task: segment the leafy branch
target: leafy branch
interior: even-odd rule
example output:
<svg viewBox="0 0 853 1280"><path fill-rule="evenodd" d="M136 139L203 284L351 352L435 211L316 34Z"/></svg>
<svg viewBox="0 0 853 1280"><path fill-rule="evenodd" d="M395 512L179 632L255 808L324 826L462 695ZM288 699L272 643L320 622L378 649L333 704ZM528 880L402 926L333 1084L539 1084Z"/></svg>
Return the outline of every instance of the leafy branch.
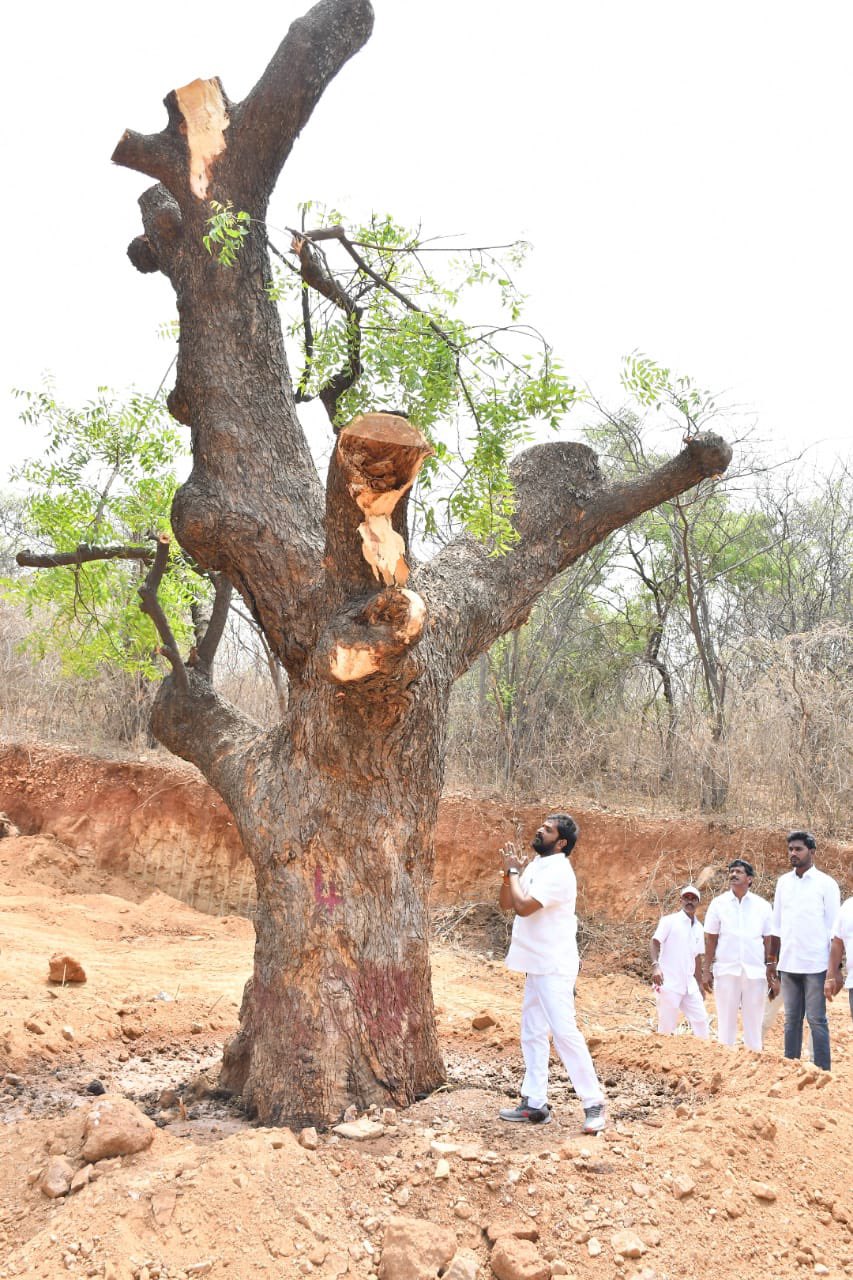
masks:
<svg viewBox="0 0 853 1280"><path fill-rule="evenodd" d="M291 260L269 240L273 255L282 263L269 286L270 296L288 305L298 300L300 316L291 320L286 332L301 348L303 360L297 395L303 403L319 397L336 429L359 413L383 406L405 415L427 435L435 451L422 470L414 506L424 513L424 533L438 535L440 524L461 524L498 554L516 540L512 522L515 501L507 467L512 454L531 439L538 425L556 429L579 395L563 374L544 336L521 320L524 301L512 277L529 248L523 241L502 248L504 260L489 246L463 247L425 242L420 230L406 229L388 216L374 216L367 225L347 232L342 214L309 203L303 206L301 228L289 228ZM473 324L465 316L471 291L485 292L508 316L507 323ZM425 252L442 252L448 260L439 276L422 258Z"/></svg>
<svg viewBox="0 0 853 1280"><path fill-rule="evenodd" d="M234 212L232 200L228 200L225 204L211 200L210 205L213 212L211 217L206 220L209 230L202 238L205 249L221 266L232 267L236 264L239 253L251 228L252 219L247 211Z"/></svg>
<svg viewBox="0 0 853 1280"><path fill-rule="evenodd" d="M289 310L285 333L301 350L301 372L296 383L297 404L320 399L335 431L361 412L383 408L406 415L429 439L435 451L422 470L412 508L423 513L424 533L438 537L441 523L449 529L460 523L499 555L515 541L513 488L509 477L509 458L543 426L556 429L579 396L562 372L541 332L522 321L524 299L512 277L530 247L523 241L497 246L456 246L428 241L419 229L406 229L388 216L373 216L367 225L347 231L343 214L308 202L301 206L301 228L286 228L289 244L285 251L274 242L275 230L227 204L212 203L205 246L222 266L234 265L251 227L263 225L268 248L276 261L266 293ZM472 290L483 292L507 315L507 323L473 324L465 316ZM445 255L446 262L440 276L423 259L426 253Z"/></svg>

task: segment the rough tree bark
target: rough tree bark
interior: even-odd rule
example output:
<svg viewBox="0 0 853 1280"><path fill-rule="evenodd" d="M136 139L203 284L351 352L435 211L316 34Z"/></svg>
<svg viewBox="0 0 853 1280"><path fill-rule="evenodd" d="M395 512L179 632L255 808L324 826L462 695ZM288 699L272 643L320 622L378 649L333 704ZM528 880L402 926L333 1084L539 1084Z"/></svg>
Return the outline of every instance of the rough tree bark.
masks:
<svg viewBox="0 0 853 1280"><path fill-rule="evenodd" d="M194 466L173 507L173 525L182 548L237 589L290 677L289 703L282 724L265 733L220 699L212 687L209 661L177 670L159 690L151 723L160 742L199 768L232 810L258 881L254 975L245 993L239 1033L226 1052L224 1078L265 1122L327 1124L351 1102L405 1104L444 1080L431 999L426 905L433 860L433 830L441 784L447 707L452 683L497 637L520 624L551 579L617 526L728 466L730 451L716 436L695 437L678 457L637 483L607 487L588 447L559 443L529 448L514 464L519 542L500 559L464 535L424 566L408 564L405 494L429 448L418 432L394 415L372 415L340 433L324 493L297 417L277 311L264 290L270 273L263 235L249 235L233 269L219 268L201 245L211 198L262 220L279 171L326 85L370 36L373 15L368 0L322 0L293 25L256 86L242 103L230 103L218 80L198 81L167 96L168 126L158 135L123 134L113 159L157 180L140 200L145 233L128 250L137 269L163 272L174 285L181 323L177 379L168 403L173 414L191 428Z"/></svg>

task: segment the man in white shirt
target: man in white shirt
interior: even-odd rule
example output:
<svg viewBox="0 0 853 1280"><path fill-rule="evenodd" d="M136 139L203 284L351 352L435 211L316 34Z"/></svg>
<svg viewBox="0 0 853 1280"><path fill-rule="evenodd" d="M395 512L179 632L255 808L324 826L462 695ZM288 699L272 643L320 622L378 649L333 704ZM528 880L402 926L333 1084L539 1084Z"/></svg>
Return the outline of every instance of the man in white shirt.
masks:
<svg viewBox="0 0 853 1280"><path fill-rule="evenodd" d="M681 910L662 916L650 942L650 953L653 964L652 975L658 1010L658 1033L674 1034L682 1012L686 1016L692 1032L699 1038L708 1039L709 1026L702 993L702 961L704 947L702 926L696 918L696 910L700 900L700 891L690 883L680 891Z"/></svg>
<svg viewBox="0 0 853 1280"><path fill-rule="evenodd" d="M825 983L825 996L830 999L842 989L842 984L847 988L851 1014L853 1018L853 897L849 897L842 905L832 928L832 937L830 951L829 966ZM847 960L847 978L845 984L841 972L841 964L846 952Z"/></svg>
<svg viewBox="0 0 853 1280"><path fill-rule="evenodd" d="M511 943L506 959L507 968L527 974L521 1016L521 1045L525 1068L520 1105L500 1110L500 1118L509 1122L550 1123L551 1113L548 1101L549 1032L585 1112L583 1133L598 1134L605 1126L604 1096L584 1038L576 1023L573 987L579 970L576 907L576 877L568 859L580 834L576 823L568 814L552 814L545 819L531 843L537 854L526 866L513 843L502 847L503 878L499 900L502 910L515 910Z"/></svg>
<svg viewBox="0 0 853 1280"><path fill-rule="evenodd" d="M769 981L779 970L785 1011L784 1056L793 1060L801 1057L804 1017L808 1020L812 1038L814 1062L820 1069L831 1070L831 1059L824 986L827 974L832 928L840 908L840 891L837 882L814 866L816 839L809 831L795 830L787 838L788 852L792 870L778 879L774 901L773 936L767 972Z"/></svg>
<svg viewBox="0 0 853 1280"><path fill-rule="evenodd" d="M762 1050L764 1009L768 986L766 969L771 950L772 910L769 902L750 891L755 871L750 863L742 859L735 859L729 865L729 891L712 899L705 918L705 961L704 984L709 990L713 984L717 1011L718 1038L721 1043L733 1046L736 1042L738 1009L742 1010L743 1044L757 1052Z"/></svg>

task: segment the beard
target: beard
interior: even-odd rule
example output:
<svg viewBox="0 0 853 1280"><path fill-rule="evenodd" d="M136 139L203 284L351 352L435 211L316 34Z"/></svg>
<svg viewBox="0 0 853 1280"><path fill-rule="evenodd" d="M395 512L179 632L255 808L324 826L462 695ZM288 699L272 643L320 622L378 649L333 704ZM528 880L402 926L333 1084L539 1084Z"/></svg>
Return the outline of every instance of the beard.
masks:
<svg viewBox="0 0 853 1280"><path fill-rule="evenodd" d="M546 847L545 842L541 835L537 833L531 841L531 847L538 853L542 853Z"/></svg>

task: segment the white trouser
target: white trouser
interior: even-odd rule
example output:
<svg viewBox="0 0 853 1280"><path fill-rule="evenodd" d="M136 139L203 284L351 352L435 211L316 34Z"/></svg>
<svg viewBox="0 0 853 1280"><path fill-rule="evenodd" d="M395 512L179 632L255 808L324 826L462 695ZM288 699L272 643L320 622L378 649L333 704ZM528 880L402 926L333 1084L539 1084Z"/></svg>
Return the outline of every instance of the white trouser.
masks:
<svg viewBox="0 0 853 1280"><path fill-rule="evenodd" d="M709 1027L707 1014L698 984L695 979L686 993L675 992L664 986L656 989L658 1016L658 1032L662 1034L670 1034L674 1033L680 1019L680 1014L684 1014L694 1035L704 1039L709 1038Z"/></svg>
<svg viewBox="0 0 853 1280"><path fill-rule="evenodd" d="M526 1070L521 1089L530 1106L540 1108L546 1104L548 1092L549 1031L553 1038L555 1048L568 1074L575 1092L585 1108L603 1102L604 1098L586 1042L576 1023L574 999L574 978L570 976L527 974L521 1016L521 1046Z"/></svg>
<svg viewBox="0 0 853 1280"><path fill-rule="evenodd" d="M743 1042L749 1048L759 1052L762 1050L765 1003L767 985L765 977L753 978L741 974L715 976L714 983L719 1042L732 1046L736 1043L738 1011L739 1007L742 1015Z"/></svg>

